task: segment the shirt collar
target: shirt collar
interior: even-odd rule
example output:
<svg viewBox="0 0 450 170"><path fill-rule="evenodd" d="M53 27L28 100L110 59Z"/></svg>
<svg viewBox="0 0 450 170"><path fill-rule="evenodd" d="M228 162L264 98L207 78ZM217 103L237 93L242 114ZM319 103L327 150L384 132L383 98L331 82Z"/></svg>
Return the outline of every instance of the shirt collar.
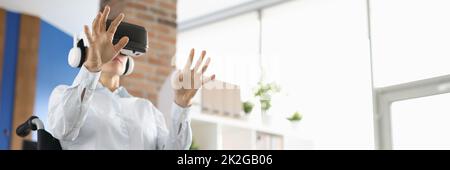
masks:
<svg viewBox="0 0 450 170"><path fill-rule="evenodd" d="M112 94L117 95L122 98L126 98L133 97L133 96L129 94L127 90L122 86L120 86L113 92L111 92ZM104 88L104 89L109 91L107 92L110 92L108 88L107 90L106 87L104 87L101 83L100 81L98 84L97 82L97 88Z"/></svg>

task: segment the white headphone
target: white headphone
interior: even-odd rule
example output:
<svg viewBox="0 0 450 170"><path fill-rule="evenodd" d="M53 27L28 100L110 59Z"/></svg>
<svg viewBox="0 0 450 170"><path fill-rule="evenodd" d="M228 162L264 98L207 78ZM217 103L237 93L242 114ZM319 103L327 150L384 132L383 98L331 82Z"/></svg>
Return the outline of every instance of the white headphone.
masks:
<svg viewBox="0 0 450 170"><path fill-rule="evenodd" d="M73 48L69 51L68 58L68 63L71 67L76 68L81 68L81 67L86 60L86 53L89 45L84 43L88 41L84 41L83 38L80 38L76 35L74 35L73 40ZM133 58L128 56L127 58L127 62L126 62L123 75L128 75L132 73L134 69L134 60Z"/></svg>

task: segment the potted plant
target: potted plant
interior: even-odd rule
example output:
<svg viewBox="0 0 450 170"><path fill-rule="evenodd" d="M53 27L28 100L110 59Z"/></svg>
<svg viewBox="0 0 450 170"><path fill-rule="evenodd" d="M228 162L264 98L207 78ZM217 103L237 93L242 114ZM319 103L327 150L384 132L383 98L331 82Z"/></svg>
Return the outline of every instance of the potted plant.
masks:
<svg viewBox="0 0 450 170"><path fill-rule="evenodd" d="M252 112L254 105L252 102L248 101L242 103L242 108L245 114L246 112L247 116L249 114Z"/></svg>
<svg viewBox="0 0 450 170"><path fill-rule="evenodd" d="M298 122L302 119L302 115L297 111L295 112L294 113L290 118L289 116L288 120L290 120L292 122Z"/></svg>
<svg viewBox="0 0 450 170"><path fill-rule="evenodd" d="M259 82L254 94L254 95L259 101L261 112L261 117L264 124L272 124L274 120L275 117L271 114L267 114L268 110L272 107L272 96L280 91L280 90L279 86L275 83L274 82L270 83L265 83L261 81L262 82Z"/></svg>
<svg viewBox="0 0 450 170"><path fill-rule="evenodd" d="M287 118L292 124L295 130L297 128L299 123L302 119L303 117L301 113L297 111L295 112L291 115L291 116Z"/></svg>
<svg viewBox="0 0 450 170"><path fill-rule="evenodd" d="M242 109L245 114L244 114L242 118L245 120L251 119L249 118L254 114L251 114L254 107L254 103L250 101L245 101L247 102L243 102L242 105Z"/></svg>
<svg viewBox="0 0 450 170"><path fill-rule="evenodd" d="M267 83L259 82L254 94L259 100L262 113L266 113L271 107L272 106L271 102L272 96L280 91L280 87L275 83L274 82L270 83Z"/></svg>

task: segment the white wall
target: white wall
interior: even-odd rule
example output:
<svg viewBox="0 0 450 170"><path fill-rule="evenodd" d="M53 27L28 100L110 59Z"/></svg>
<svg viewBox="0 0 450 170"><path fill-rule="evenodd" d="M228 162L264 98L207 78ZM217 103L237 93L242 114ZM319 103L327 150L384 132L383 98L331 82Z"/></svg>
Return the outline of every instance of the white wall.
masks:
<svg viewBox="0 0 450 170"><path fill-rule="evenodd" d="M0 7L5 9L9 11L17 12L29 14L37 16L55 26L70 35L74 33L81 33L83 25L89 25L94 18L98 10L100 5L99 0L32 0L0 0Z"/></svg>

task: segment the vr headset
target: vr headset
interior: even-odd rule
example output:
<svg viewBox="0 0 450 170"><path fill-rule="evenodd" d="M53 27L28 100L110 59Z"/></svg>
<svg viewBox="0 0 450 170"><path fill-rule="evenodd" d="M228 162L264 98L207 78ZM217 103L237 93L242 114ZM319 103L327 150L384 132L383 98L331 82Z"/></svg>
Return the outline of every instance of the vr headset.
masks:
<svg viewBox="0 0 450 170"><path fill-rule="evenodd" d="M116 44L121 38L125 36L129 37L129 41L127 44L120 52L123 55L128 56L123 75L127 75L131 74L134 68L134 61L131 57L137 57L147 52L148 47L147 42L147 32L145 28L140 26L124 22L120 22L122 23L119 25L113 38L113 44ZM85 36L81 38L75 35L74 37L74 44L68 55L68 62L71 67L76 68L80 68L86 60L88 47L89 45L87 40ZM107 20L106 27L108 29L110 25L113 20Z"/></svg>

